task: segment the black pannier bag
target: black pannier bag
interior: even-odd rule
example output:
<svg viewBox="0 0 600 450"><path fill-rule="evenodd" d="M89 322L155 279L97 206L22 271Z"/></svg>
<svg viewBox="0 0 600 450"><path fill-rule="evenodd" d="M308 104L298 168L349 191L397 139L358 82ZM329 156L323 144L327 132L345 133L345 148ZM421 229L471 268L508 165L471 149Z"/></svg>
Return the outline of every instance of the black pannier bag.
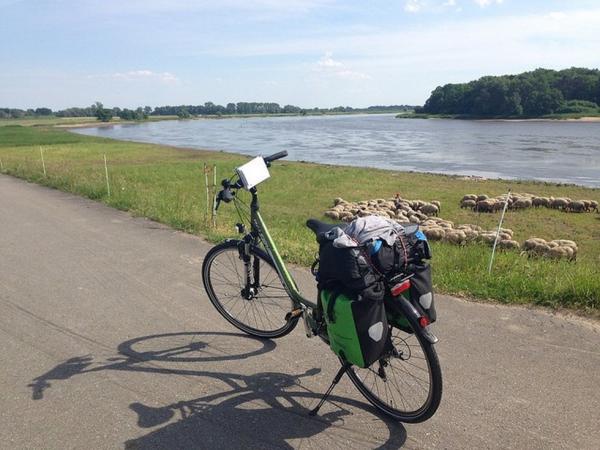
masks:
<svg viewBox="0 0 600 450"><path fill-rule="evenodd" d="M436 312L434 304L434 298L431 274L431 266L426 262L422 262L421 264L415 265L412 272L413 276L410 280L411 285L409 292L413 305L418 304L426 315L427 315L431 323L436 322Z"/></svg>
<svg viewBox="0 0 600 450"><path fill-rule="evenodd" d="M431 254L428 243L424 234L419 230L418 225L409 225L405 227L404 235L399 235L392 247L383 241L377 241L371 244L371 261L378 271L388 276L412 271L415 264L421 264L423 259L431 259Z"/></svg>
<svg viewBox="0 0 600 450"><path fill-rule="evenodd" d="M410 280L411 286L408 294L411 301L418 311L426 314L431 323L435 322L436 314L431 275L431 266L424 259L431 259L431 252L426 238L416 225L405 226L405 234L399 236L392 247L381 241L376 252L371 257L371 261L375 267L389 279L396 275L402 275L411 276ZM386 304L394 303L387 300Z"/></svg>
<svg viewBox="0 0 600 450"><path fill-rule="evenodd" d="M362 297L369 300L382 300L385 293L385 288L382 275L374 270L365 247L343 248L334 247L333 241L325 241L320 244L319 255L318 281L321 288L333 289L352 297Z"/></svg>
<svg viewBox="0 0 600 450"><path fill-rule="evenodd" d="M365 299L357 300L335 291L325 289L320 292L320 300L323 306L330 346L334 353L344 360L359 367L367 367L379 359L384 352L389 349L390 342L389 329L383 301L377 300L373 301Z"/></svg>
<svg viewBox="0 0 600 450"><path fill-rule="evenodd" d="M385 298L385 304L390 307L388 313L397 319L390 322L402 329L411 330L403 316L399 305L395 304L397 300L389 293L391 279L396 278L411 277L411 287L406 295L419 313L428 317L431 323L437 319L434 305L430 265L424 260L432 257L426 237L415 224L405 224L403 235L399 235L392 246L381 240L376 240L359 247L341 248L334 247L332 240L320 239L318 281L320 290L327 290L342 293L351 299L360 301L364 300L380 302Z"/></svg>

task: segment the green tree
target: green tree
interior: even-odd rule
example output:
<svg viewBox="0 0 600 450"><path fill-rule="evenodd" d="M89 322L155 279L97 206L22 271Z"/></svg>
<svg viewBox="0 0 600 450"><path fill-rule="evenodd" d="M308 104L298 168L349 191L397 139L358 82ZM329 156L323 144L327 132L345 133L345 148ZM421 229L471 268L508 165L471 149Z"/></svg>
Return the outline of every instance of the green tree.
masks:
<svg viewBox="0 0 600 450"><path fill-rule="evenodd" d="M185 108L181 108L177 113L178 118L182 119L186 119L191 117L191 115L189 111Z"/></svg>
<svg viewBox="0 0 600 450"><path fill-rule="evenodd" d="M112 120L112 111L113 110L104 108L103 104L100 102L96 102L95 105L92 105L92 109L94 109L95 113L95 115L99 121L106 122L108 122Z"/></svg>

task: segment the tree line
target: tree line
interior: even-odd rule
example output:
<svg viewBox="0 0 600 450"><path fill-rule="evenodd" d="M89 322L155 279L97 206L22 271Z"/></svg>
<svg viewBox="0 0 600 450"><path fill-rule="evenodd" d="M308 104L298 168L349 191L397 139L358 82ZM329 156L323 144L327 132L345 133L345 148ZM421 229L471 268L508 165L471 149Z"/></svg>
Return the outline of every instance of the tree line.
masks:
<svg viewBox="0 0 600 450"><path fill-rule="evenodd" d="M370 106L366 108L353 108L349 106L340 106L332 108L318 108L306 109L291 105L281 106L277 103L269 102L247 102L229 103L224 106L211 102L207 102L202 105L182 105L153 107L149 106L139 107L132 109L115 107L106 109L101 102L97 102L89 107L73 107L55 111L47 107L32 109L0 108L0 119L35 117L95 117L102 121L109 121L114 117L118 117L123 120L144 120L151 116L173 115L182 118L188 118L196 116L223 116L241 114L313 114L371 112L391 112L410 111L414 110L414 106L402 105Z"/></svg>
<svg viewBox="0 0 600 450"><path fill-rule="evenodd" d="M466 83L447 84L436 88L422 107L415 108L416 113L475 116L535 117L552 114L599 113L600 95L600 71L596 69L572 68L558 71L540 68L533 71L514 75L488 76Z"/></svg>

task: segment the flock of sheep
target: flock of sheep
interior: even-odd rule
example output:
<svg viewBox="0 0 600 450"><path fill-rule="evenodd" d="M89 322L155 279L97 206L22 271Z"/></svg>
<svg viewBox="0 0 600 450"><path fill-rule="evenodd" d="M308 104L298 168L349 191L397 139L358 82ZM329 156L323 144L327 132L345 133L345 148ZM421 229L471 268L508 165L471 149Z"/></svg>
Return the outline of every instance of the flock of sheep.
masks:
<svg viewBox="0 0 600 450"><path fill-rule="evenodd" d="M470 224L463 224L455 226L454 222L438 217L441 207L441 202L437 201L426 202L421 200L407 200L398 196L390 199L378 199L355 202L349 202L341 198L336 198L332 207L323 214L330 219L350 222L356 218L371 215L376 215L392 219L400 223L412 223L419 224L420 228L430 241L443 241L459 245L463 245L470 242L480 242L492 245L496 239L497 230L484 230L481 226ZM497 247L501 249L523 250L524 254L531 256L539 256L574 260L577 253L577 246L574 241L564 240L556 240L548 242L538 238L530 238L522 245L513 238L513 231L507 228L501 228L498 234Z"/></svg>
<svg viewBox="0 0 600 450"><path fill-rule="evenodd" d="M574 212L579 213L596 211L600 212L598 208L598 202L593 200L574 200L564 197L544 197L526 193L511 193L508 197L508 209L516 210L534 207L543 207L561 210L565 212ZM506 194L491 198L486 195L466 194L460 202L460 208L469 208L476 212L495 212L503 209L507 198Z"/></svg>

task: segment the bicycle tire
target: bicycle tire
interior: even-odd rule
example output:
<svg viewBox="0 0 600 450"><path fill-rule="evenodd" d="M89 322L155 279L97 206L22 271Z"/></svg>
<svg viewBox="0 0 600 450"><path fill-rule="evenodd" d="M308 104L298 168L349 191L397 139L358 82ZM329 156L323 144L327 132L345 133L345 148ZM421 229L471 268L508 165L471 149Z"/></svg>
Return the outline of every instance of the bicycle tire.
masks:
<svg viewBox="0 0 600 450"><path fill-rule="evenodd" d="M366 399L379 410L388 416L401 422L410 423L419 423L431 418L438 408L441 401L443 387L441 370L438 357L433 345L419 333L410 334L394 327L390 331L395 333L397 340L393 342L395 347L399 345L404 347L404 351L408 350L410 354L406 360L393 356L387 357L387 363L391 370L384 367L386 379L382 378L379 369L381 360L376 362L368 368L364 369L353 366L348 369L348 375L352 382ZM416 365L408 361L418 356L412 354L413 346L406 342L415 338L422 353L422 359L427 362L428 382L427 394L423 399L418 401L418 406L408 407L401 389L404 385L409 389L414 387L420 390L423 386L415 380L419 378L410 374L407 369ZM390 399L393 389L400 395L400 402ZM401 369L394 371L391 364L406 363ZM408 318L412 328L416 330L418 326L414 319ZM398 373L405 376L410 376L414 379L397 379ZM369 387L366 382L370 377L375 383ZM390 381L390 374L394 377L394 381Z"/></svg>
<svg viewBox="0 0 600 450"><path fill-rule="evenodd" d="M239 247L240 241L227 241L212 248L207 254L204 260L202 269L203 283L208 296L212 304L222 316L238 329L248 334L262 338L276 338L284 336L291 332L297 324L298 319L285 320L285 315L292 310L293 304L281 282L271 258L268 254L259 248L255 247L250 247L250 255L253 262L258 259L260 268L261 284L255 296L250 299L242 297L242 290L246 284L241 276L244 264L239 257Z"/></svg>

